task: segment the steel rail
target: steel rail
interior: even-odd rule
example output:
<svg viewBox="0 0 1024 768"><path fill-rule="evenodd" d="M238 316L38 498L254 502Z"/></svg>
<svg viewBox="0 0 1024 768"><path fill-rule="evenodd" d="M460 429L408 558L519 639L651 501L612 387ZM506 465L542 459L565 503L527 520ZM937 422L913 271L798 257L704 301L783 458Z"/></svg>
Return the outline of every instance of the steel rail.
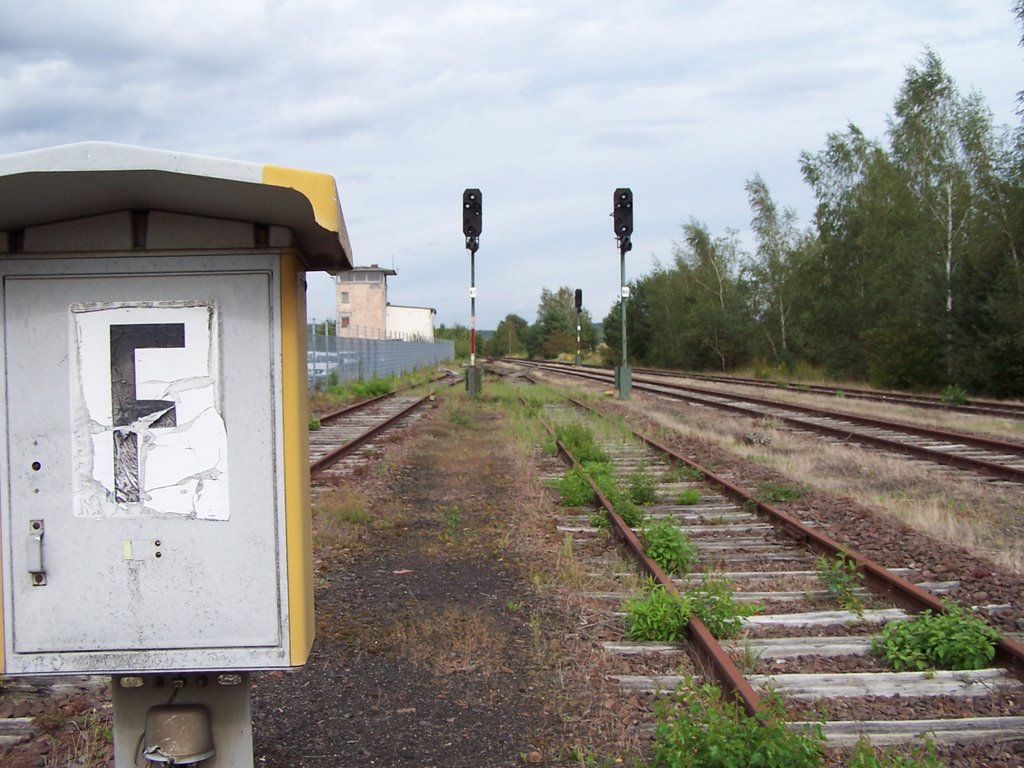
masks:
<svg viewBox="0 0 1024 768"><path fill-rule="evenodd" d="M329 422L348 414L365 408L373 404L391 397L396 393L393 392L380 395L348 405L334 411L318 416L321 424Z"/></svg>
<svg viewBox="0 0 1024 768"><path fill-rule="evenodd" d="M1024 446L1018 444L868 417L790 404L764 398L721 393L701 388L665 383L647 382L634 377L633 389L677 398L748 416L766 414L736 403L720 402L720 398L731 399L780 410L790 410L821 418L840 419L864 426L895 431L902 431L919 437L949 441L991 451L1000 451L1019 455L1024 454ZM895 452L1017 483L1024 483L1024 469L997 463L989 460L968 457L852 430L844 427L821 424L795 416L774 413L771 417L806 429L829 435L841 440L862 443ZM607 374L585 373L562 368L539 366L564 375L594 380L607 383L610 378Z"/></svg>
<svg viewBox="0 0 1024 768"><path fill-rule="evenodd" d="M854 562L872 586L885 594L897 604L913 613L930 610L934 613L946 613L946 606L938 597L889 570L868 557L836 541L820 531L808 526L772 504L758 500L750 491L700 465L660 442L629 427L634 436L644 444L680 463L699 471L714 484L720 487L726 495L741 504L751 505L775 524L783 528L790 537L805 544L818 553L833 556L841 556ZM1002 636L996 642L996 657L1020 678L1024 680L1024 643ZM600 410L573 398L568 399L583 410L605 416Z"/></svg>

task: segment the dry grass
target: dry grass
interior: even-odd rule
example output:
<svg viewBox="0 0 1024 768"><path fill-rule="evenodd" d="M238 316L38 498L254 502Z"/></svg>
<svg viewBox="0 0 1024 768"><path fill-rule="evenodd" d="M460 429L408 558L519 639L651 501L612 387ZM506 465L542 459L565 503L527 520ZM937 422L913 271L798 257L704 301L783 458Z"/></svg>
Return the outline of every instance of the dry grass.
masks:
<svg viewBox="0 0 1024 768"><path fill-rule="evenodd" d="M485 674L499 674L505 661L510 640L506 629L484 610L468 606L452 605L439 612L394 624L382 632L392 646L401 646L402 657L421 664L439 675L463 672L479 672Z"/></svg>
<svg viewBox="0 0 1024 768"><path fill-rule="evenodd" d="M349 484L345 483L319 491L312 503L312 517L314 549L321 552L343 549L349 554L363 553L372 549L374 532L388 529L404 523L407 518L398 505L378 495L371 498L366 491Z"/></svg>
<svg viewBox="0 0 1024 768"><path fill-rule="evenodd" d="M112 743L112 711L109 704L102 709L90 709L67 719L61 726L54 728L51 722L52 735L48 737L50 742L50 748L42 758L44 768L66 768L70 766L77 768L105 768L112 763L113 752Z"/></svg>
<svg viewBox="0 0 1024 768"><path fill-rule="evenodd" d="M990 416L973 415L954 411L926 409L897 404L812 393L802 390L798 386L768 389L750 386L702 382L697 381L697 386L740 395L749 395L786 403L791 403L873 417L908 422L938 429L982 434L999 438L1019 441L1024 440L1024 423L1017 421Z"/></svg>
<svg viewBox="0 0 1024 768"><path fill-rule="evenodd" d="M779 472L797 482L834 493L850 496L944 542L963 546L1013 572L1024 573L1024 512L1021 488L994 484L964 472L928 466L884 453L815 438L760 424L758 430L771 438L768 446L749 446L742 439L750 430L749 420L708 412L695 411L670 413L648 408L645 412L660 423L683 434L699 437Z"/></svg>

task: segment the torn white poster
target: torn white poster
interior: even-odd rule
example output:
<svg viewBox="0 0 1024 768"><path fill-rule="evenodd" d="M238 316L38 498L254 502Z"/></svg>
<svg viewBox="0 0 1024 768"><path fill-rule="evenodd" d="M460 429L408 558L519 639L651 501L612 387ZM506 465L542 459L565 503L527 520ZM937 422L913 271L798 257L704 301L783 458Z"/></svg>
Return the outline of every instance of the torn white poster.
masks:
<svg viewBox="0 0 1024 768"><path fill-rule="evenodd" d="M220 410L218 320L215 305L205 302L163 302L78 303L71 306L71 403L74 485L74 515L84 517L176 515L218 521L228 518L227 436Z"/></svg>

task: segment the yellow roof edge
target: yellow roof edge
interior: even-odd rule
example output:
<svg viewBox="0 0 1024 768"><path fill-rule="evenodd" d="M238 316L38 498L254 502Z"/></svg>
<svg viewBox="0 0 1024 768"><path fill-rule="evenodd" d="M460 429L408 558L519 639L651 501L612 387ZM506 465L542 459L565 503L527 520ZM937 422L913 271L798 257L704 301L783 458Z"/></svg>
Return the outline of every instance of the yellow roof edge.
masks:
<svg viewBox="0 0 1024 768"><path fill-rule="evenodd" d="M315 221L323 228L343 235L342 215L336 181L333 176L324 173L273 165L263 165L262 184L294 189L308 198L313 209Z"/></svg>

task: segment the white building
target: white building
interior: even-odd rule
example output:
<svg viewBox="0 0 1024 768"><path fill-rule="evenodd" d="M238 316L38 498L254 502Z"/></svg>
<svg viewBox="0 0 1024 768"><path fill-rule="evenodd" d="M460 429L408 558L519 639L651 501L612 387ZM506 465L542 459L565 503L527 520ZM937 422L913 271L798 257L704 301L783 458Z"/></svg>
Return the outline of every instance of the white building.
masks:
<svg viewBox="0 0 1024 768"><path fill-rule="evenodd" d="M386 304L386 321L387 337L409 340L421 340L434 341L434 317L436 313L436 309L425 307L415 307Z"/></svg>

